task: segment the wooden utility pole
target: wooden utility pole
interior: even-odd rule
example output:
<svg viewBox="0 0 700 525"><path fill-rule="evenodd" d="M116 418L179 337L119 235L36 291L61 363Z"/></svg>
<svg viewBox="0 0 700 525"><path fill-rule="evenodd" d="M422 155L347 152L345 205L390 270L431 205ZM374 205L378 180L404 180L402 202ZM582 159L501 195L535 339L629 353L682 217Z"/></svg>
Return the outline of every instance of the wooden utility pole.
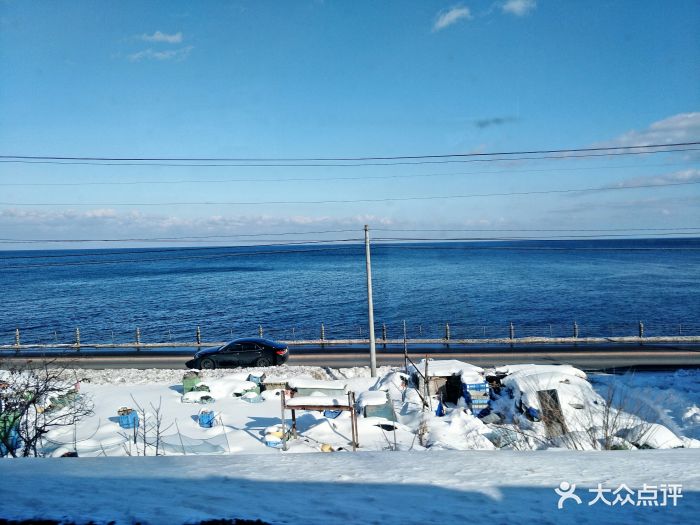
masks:
<svg viewBox="0 0 700 525"><path fill-rule="evenodd" d="M376 377L376 344L374 328L373 297L372 299L372 281L371 264L370 251L369 230L368 225L364 225L365 239L366 268L367 282L368 312L369 333L370 351L370 361L371 377Z"/></svg>

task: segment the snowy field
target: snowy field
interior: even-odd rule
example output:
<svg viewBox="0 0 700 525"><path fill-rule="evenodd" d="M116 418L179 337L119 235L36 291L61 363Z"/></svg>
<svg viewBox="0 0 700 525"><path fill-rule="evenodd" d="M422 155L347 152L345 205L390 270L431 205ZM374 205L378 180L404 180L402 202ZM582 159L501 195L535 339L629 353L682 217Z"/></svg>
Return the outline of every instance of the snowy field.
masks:
<svg viewBox="0 0 700 525"><path fill-rule="evenodd" d="M183 370L80 370L79 395L91 400L92 414L78 424L51 429L42 442L42 455L56 458L0 459L0 519L34 518L121 523L190 523L213 518L249 518L274 523L425 523L478 520L493 523L608 523L693 523L700 510L700 374L697 370L623 375L586 374L570 367L507 367L487 372L460 362L430 363L433 375L455 374L467 385L496 372L502 376L503 390L489 401L489 415L468 409L463 400L440 408L440 399L433 395L424 411L416 388L406 388L407 375L387 366L378 370L378 378L370 378L368 368L339 369L285 366L267 369L202 371L199 390L183 394ZM247 380L267 373L266 381L284 383L295 389L354 392L357 398L359 450L352 453L350 414L331 415L317 411L297 412L298 437L289 441L287 452L271 445L279 445L281 408L279 388L250 393L255 384ZM567 434L550 440L543 422L524 416L525 407L544 409L531 394L556 384ZM612 413L622 422L611 437L615 450L593 450L603 441L588 428L599 428ZM117 412L121 407L134 408L141 416L139 430L120 428ZM378 407L385 402L393 409L396 421L362 414L366 408ZM560 483L575 484L580 503L570 498L558 510ZM632 411L607 411L604 406L615 397ZM200 426L200 410L215 413L211 429ZM77 451L78 459L56 457ZM604 499L594 500L599 485Z"/></svg>

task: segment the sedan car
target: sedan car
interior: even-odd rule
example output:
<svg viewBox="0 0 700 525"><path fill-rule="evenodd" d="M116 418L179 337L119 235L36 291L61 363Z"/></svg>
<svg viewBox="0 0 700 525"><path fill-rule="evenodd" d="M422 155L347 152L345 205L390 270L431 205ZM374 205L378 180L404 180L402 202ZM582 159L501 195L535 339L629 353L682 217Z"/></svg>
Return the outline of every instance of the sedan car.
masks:
<svg viewBox="0 0 700 525"><path fill-rule="evenodd" d="M263 367L282 364L287 361L289 354L287 345L267 339L259 338L244 338L234 340L221 346L202 349L195 353L194 358L186 363L187 368L210 369L244 366L254 366Z"/></svg>

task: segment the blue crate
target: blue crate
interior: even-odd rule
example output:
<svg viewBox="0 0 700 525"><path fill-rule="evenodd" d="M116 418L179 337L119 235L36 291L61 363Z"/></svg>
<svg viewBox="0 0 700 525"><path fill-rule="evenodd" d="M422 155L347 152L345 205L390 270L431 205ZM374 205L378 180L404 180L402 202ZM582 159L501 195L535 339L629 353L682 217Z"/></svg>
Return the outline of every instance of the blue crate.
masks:
<svg viewBox="0 0 700 525"><path fill-rule="evenodd" d="M128 429L139 428L139 418L137 412L132 409L127 412L119 414L119 425L121 428Z"/></svg>
<svg viewBox="0 0 700 525"><path fill-rule="evenodd" d="M213 411L203 410L198 414L198 420L199 426L205 428L209 428L213 427L214 422L215 418L215 414Z"/></svg>
<svg viewBox="0 0 700 525"><path fill-rule="evenodd" d="M468 383L463 383L462 389L464 390L468 390L477 392L481 391L482 392L486 392L490 389L488 383L483 382L485 383L478 383L474 384Z"/></svg>

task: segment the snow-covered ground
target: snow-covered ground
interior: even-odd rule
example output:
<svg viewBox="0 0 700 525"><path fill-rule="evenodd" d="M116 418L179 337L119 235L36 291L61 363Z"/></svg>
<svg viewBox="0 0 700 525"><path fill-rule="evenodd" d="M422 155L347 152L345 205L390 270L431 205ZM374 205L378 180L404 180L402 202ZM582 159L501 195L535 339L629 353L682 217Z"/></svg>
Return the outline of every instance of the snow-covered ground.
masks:
<svg viewBox="0 0 700 525"><path fill-rule="evenodd" d="M601 452L557 451L516 452L512 451L460 451L368 453L298 454L122 458L35 459L0 461L2 504L0 515L6 518L39 517L117 523L177 524L215 518L257 518L274 524L316 524L320 525L365 523L392 524L466 523L509 524L572 523L582 524L623 523L647 524L696 523L700 510L700 449ZM666 506L635 506L644 485L656 487L656 503L663 503L660 485L682 484L681 498L669 499L666 491ZM563 481L574 485L581 504L569 499L558 509L559 496L555 492ZM593 503L597 486L610 491L602 495L611 503L620 495L616 504ZM628 494L633 503L620 504Z"/></svg>
<svg viewBox="0 0 700 525"><path fill-rule="evenodd" d="M283 366L269 369L215 370L201 373L208 390L183 396L183 370L81 370L80 393L93 401L94 413L78 425L54 429L45 437L43 453L56 456L76 449L80 458L0 460L0 518L44 518L149 523L181 523L210 518L258 518L275 523L426 523L457 519L509 523L513 520L543 522L543 514L553 522L680 522L700 513L700 370L591 376L567 367L507 367L499 372L512 374L502 383L516 385L516 395L504 392L492 404L500 420L480 419L460 405L448 408L443 417L422 410L418 391L404 388L407 376L396 369L381 367L375 380L365 367L346 369ZM290 441L288 452L270 446L280 434L281 408L279 390L235 396L255 385L246 380L266 372L301 389L345 389L358 394L358 408L381 406L384 399L393 406L398 422L360 416L358 420L359 453L351 453L351 420L347 412L331 418L314 411L297 413L299 437ZM526 419L515 404L538 404L529 387L537 389L558 388L565 418L582 439L545 442L544 424ZM611 396L633 410L614 439L630 451L575 451L562 448L591 448L585 425L599 417ZM672 495L680 484L683 496L662 506L589 504L599 483L614 492L623 483L637 498L655 487L657 497ZM154 456L155 416L161 416L158 457L133 457L143 454L142 436L118 426L117 409L129 406L146 415L147 455ZM581 505L568 501L562 510L557 509L558 495L553 491L563 482L576 484ZM202 428L197 419L201 410L214 411L216 418L212 428ZM671 450L635 450L634 443L661 448L684 447ZM466 367L471 383L480 369ZM203 394L212 397L212 403L196 403ZM549 449L527 452L496 448ZM587 415L579 431L577 417L582 413ZM529 373L537 377L536 382L523 380Z"/></svg>

